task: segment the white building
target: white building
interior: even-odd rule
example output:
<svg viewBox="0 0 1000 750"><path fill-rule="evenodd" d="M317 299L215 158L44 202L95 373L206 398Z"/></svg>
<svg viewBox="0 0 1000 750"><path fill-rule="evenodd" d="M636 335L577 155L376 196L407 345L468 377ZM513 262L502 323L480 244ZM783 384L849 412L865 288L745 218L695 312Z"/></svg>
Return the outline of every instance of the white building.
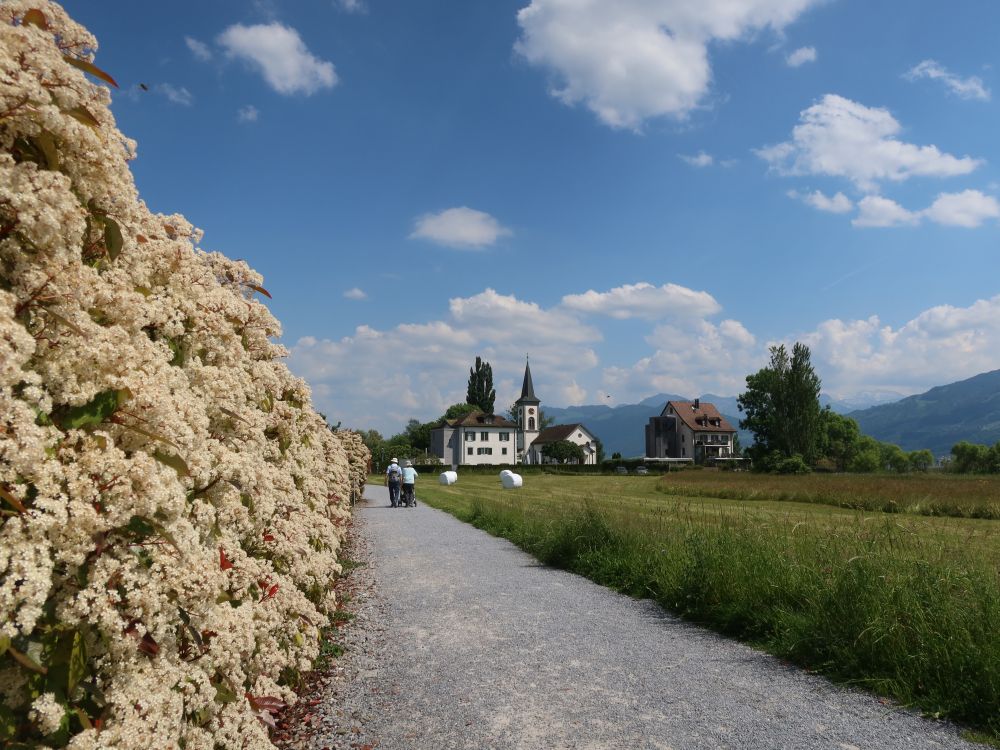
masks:
<svg viewBox="0 0 1000 750"><path fill-rule="evenodd" d="M575 443L584 448L585 463L597 463L597 438L582 424L554 426L541 430L540 402L534 392L530 366L526 363L521 395L515 403L517 424L501 416L476 411L431 430L431 451L451 466L470 465L537 464L549 462L542 455L543 446L564 439Z"/></svg>

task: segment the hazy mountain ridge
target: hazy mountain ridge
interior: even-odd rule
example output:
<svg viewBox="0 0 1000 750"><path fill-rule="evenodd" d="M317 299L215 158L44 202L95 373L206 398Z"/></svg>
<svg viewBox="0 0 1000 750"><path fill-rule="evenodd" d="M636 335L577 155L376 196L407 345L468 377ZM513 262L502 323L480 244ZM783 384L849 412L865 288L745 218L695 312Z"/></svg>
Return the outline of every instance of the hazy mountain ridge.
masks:
<svg viewBox="0 0 1000 750"><path fill-rule="evenodd" d="M897 402L854 411L847 414L857 421L863 432L881 441L897 444L905 450L929 449L937 456L948 455L953 445L963 440L975 443L991 445L1000 440L1000 370L995 370L961 381L932 388L924 393L904 398Z"/></svg>

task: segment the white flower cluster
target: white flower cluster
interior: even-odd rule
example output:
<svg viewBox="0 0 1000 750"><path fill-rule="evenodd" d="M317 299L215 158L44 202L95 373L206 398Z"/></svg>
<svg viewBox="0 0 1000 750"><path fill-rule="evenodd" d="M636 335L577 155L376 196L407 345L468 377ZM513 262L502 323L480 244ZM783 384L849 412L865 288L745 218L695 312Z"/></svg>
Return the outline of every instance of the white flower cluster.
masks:
<svg viewBox="0 0 1000 750"><path fill-rule="evenodd" d="M199 250L200 234L181 216L153 215L139 199L128 163L136 151L113 122L108 89L94 81L106 75L92 64L97 42L56 4L42 0L1 0L0 22L0 742L75 748L271 748L266 725L281 702L295 699L288 686L318 654L318 633L335 603L331 585L341 569L336 559L353 497L360 491L370 456L356 434L332 432L311 406L308 388L280 362L279 325L260 301L262 278L245 264Z"/></svg>

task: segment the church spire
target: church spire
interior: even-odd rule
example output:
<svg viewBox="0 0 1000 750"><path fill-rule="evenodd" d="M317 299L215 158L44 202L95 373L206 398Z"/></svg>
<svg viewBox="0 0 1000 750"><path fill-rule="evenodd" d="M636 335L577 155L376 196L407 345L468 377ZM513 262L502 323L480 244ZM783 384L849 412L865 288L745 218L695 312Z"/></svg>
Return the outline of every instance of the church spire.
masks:
<svg viewBox="0 0 1000 750"><path fill-rule="evenodd" d="M518 402L529 402L540 403L534 392L531 374L530 367L526 357L526 364L521 395Z"/></svg>

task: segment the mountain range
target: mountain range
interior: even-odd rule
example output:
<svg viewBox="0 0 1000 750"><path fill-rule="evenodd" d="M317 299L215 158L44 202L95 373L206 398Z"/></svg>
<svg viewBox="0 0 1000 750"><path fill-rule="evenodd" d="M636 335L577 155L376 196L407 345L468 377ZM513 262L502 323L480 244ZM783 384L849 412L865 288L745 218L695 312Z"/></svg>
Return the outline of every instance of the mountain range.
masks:
<svg viewBox="0 0 1000 750"><path fill-rule="evenodd" d="M922 394L906 397L891 391L878 391L862 394L850 400L835 400L822 393L820 397L821 404L855 419L864 433L884 442L893 443L907 451L928 448L937 456L949 454L952 446L961 440L990 445L1000 440L1000 369L961 381L933 388ZM606 455L618 452L627 457L644 455L644 428L650 417L659 415L668 400L690 401L691 397L662 393L633 404L610 407L606 405L571 406L563 408L542 405L544 413L560 424L582 422L603 441ZM738 427L740 416L735 397L710 394L702 394L699 399L713 404L734 427ZM739 430L740 443L745 446L752 443L751 434Z"/></svg>

